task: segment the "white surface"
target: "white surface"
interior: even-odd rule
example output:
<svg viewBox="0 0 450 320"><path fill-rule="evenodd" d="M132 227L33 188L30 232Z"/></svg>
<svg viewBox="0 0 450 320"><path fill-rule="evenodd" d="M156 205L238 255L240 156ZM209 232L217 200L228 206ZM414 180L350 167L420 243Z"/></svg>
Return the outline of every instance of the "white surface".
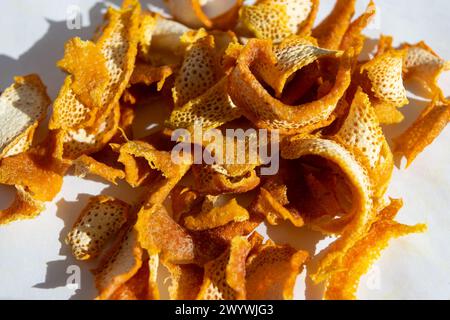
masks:
<svg viewBox="0 0 450 320"><path fill-rule="evenodd" d="M426 234L410 236L393 241L372 270L362 279L358 297L369 299L449 299L450 295L450 186L449 151L450 131L448 127L434 143L421 154L407 171L400 171L396 169L388 196L404 198L405 205L398 217L404 223L426 222L430 228ZM0 299L68 299L93 298L95 294L92 277L88 271L93 266L75 262L61 241L91 194L105 193L127 200L132 199L134 193L125 186L117 188L95 181L66 177L62 192L37 219L16 223L0 228ZM0 0L0 10L2 14L0 21L0 90L9 85L13 76L35 72L41 75L49 90L53 99L65 77L55 66L55 62L62 57L64 41L76 35L88 40L101 20L102 2L91 0ZM425 0L378 0L379 16L366 33L373 38L381 33L393 35L397 44L404 41L415 42L425 39L430 46L446 59L450 59L450 47L447 42L449 29L450 0ZM298 248L317 250L324 246L324 242L315 243L322 237L314 233L286 226L277 229L269 228L268 234L278 242L288 242ZM402 132L414 119L426 103L417 99L411 99L411 105L404 108L406 120L402 125L385 129L389 137L395 136ZM77 5L82 9L82 30L70 30L65 26L68 5ZM297 281L296 298L318 298L320 290L307 281L305 291L304 274ZM82 271L80 291L66 287L68 266L79 265ZM12 200L13 194L11 187L0 186L0 210L8 207ZM335 1L322 0L319 17L323 17ZM450 76L444 75L440 81L446 95L450 95ZM362 11L368 1L359 0L358 12ZM159 5L162 1L144 1ZM109 1L119 5L119 0Z"/></svg>

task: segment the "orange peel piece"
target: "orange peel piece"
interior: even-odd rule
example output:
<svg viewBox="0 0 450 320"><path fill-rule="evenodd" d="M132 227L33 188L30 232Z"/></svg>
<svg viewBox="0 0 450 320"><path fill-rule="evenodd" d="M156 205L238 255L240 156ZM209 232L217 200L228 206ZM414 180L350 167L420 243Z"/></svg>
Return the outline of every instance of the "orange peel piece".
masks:
<svg viewBox="0 0 450 320"><path fill-rule="evenodd" d="M335 50L339 49L342 41L351 23L351 20L355 12L355 8L356 0L338 0L330 14L316 27L312 30L312 36L317 39L320 47Z"/></svg>
<svg viewBox="0 0 450 320"><path fill-rule="evenodd" d="M200 267L194 264L175 265L167 262L162 262L170 272L171 285L169 287L169 296L171 300L194 300L197 296L200 290L201 285L202 285L204 270Z"/></svg>
<svg viewBox="0 0 450 320"><path fill-rule="evenodd" d="M143 251L139 245L136 231L132 228L122 228L122 231L114 245L103 257L98 267L93 272L95 279L96 286L99 292L99 294L96 299L103 300L109 299L115 294L113 293L129 280L138 272L142 265L143 259Z"/></svg>
<svg viewBox="0 0 450 320"><path fill-rule="evenodd" d="M226 76L215 85L209 89L202 95L190 101L183 106L173 110L167 123L168 126L175 129L178 128L184 128L192 132L193 132L195 126L199 126L205 131L216 128L241 116L240 110L235 106L227 92L228 82L228 78Z"/></svg>
<svg viewBox="0 0 450 320"><path fill-rule="evenodd" d="M207 197L204 202L201 211L196 214L187 216L184 220L184 226L188 229L198 231L216 228L225 225L230 222L241 222L249 219L249 214L246 209L238 204L235 198L234 198L222 205L215 205L213 200L208 206L205 202L209 202Z"/></svg>
<svg viewBox="0 0 450 320"><path fill-rule="evenodd" d="M103 95L107 88L110 76L107 67L107 61L100 48L96 44L91 41L84 41L77 37L69 40L66 44L64 58L57 63L58 67L71 75L72 79L71 88L78 99L83 104L95 108L101 107L102 99Z"/></svg>
<svg viewBox="0 0 450 320"><path fill-rule="evenodd" d="M74 161L75 169L75 175L79 177L83 178L89 174L92 174L101 177L110 182L117 185L117 179L125 179L125 174L123 170L118 169L108 166L108 165L98 161L91 157L86 155L82 155Z"/></svg>
<svg viewBox="0 0 450 320"><path fill-rule="evenodd" d="M276 245L271 240L264 244L258 245L252 251L247 260L246 265L246 283L247 299L252 300L292 300L296 278L301 271L304 264L308 257L307 251L299 251L287 245Z"/></svg>
<svg viewBox="0 0 450 320"><path fill-rule="evenodd" d="M293 34L289 26L290 20L288 13L286 4L281 4L270 1L271 2L263 2L250 6L242 6L240 13L240 20L245 27L247 29L260 39L267 39L275 42L279 42Z"/></svg>
<svg viewBox="0 0 450 320"><path fill-rule="evenodd" d="M403 68L403 63L406 52L405 50L390 50L377 56L372 60L368 62L361 67L361 73L366 73L371 83L371 95L380 103L390 104L396 107L401 107L405 105L409 102L406 96L406 90L403 84L402 74Z"/></svg>
<svg viewBox="0 0 450 320"><path fill-rule="evenodd" d="M266 217L269 224L274 225L278 225L280 221L287 220L291 222L294 226L299 227L303 226L304 222L301 216L296 214L292 212L286 208L267 190L263 187L261 187L257 196L251 206L251 211Z"/></svg>
<svg viewBox="0 0 450 320"><path fill-rule="evenodd" d="M305 133L326 126L330 117L335 109L339 101L349 86L351 77L351 68L353 57L353 51L351 50L338 59L339 65L335 81L330 91L318 100L297 106L293 106L287 105L276 99L271 96L256 78L251 69L256 60L259 63L275 63L275 59L272 51L271 43L263 40L250 40L242 51L236 67L230 76L230 95L233 101L241 110L244 116L254 123L258 128L273 129L279 129L281 134Z"/></svg>
<svg viewBox="0 0 450 320"><path fill-rule="evenodd" d="M362 32L369 24L376 15L376 7L375 3L371 0L366 9L364 13L351 23L345 33L340 44L340 50L346 50L351 47L355 48L356 53L360 53L362 50L364 45L365 37Z"/></svg>
<svg viewBox="0 0 450 320"><path fill-rule="evenodd" d="M100 54L104 57L108 78L104 84L103 72L94 72L92 76L102 75L101 79L95 79L96 89L104 88L101 97L97 97L97 89L93 98L94 102L100 102L99 106L83 104L72 88L75 83L75 89L79 80L71 75L67 77L54 104L54 110L49 125L51 130L62 129L66 130L86 126L91 126L95 123L99 124L103 123L117 103L126 87L133 71L138 46L140 7L139 2L134 0L124 10L109 9L105 17L106 21L101 33L95 40L96 50L92 50L95 54L82 53L90 56ZM73 66L77 73L84 76L83 71L77 69ZM68 59L63 61L62 65L68 64ZM87 46L92 49L92 45Z"/></svg>
<svg viewBox="0 0 450 320"><path fill-rule="evenodd" d="M158 91L161 91L166 81L173 73L173 67L167 66L155 67L149 64L138 62L135 66L134 70L129 82L131 85L140 84L144 84L148 86L152 85L152 84L156 83Z"/></svg>
<svg viewBox="0 0 450 320"><path fill-rule="evenodd" d="M59 192L62 186L63 180L63 175L66 169L65 166L49 156L47 149L30 149L29 151L13 156L2 159L0 163L0 183L10 185L20 186L34 199L38 201L51 201Z"/></svg>
<svg viewBox="0 0 450 320"><path fill-rule="evenodd" d="M22 186L16 186L16 194L14 202L12 203L10 207L4 210L0 210L0 225L8 224L15 221L27 219L33 219L42 212L45 208L43 202L33 199L28 192L26 192Z"/></svg>
<svg viewBox="0 0 450 320"><path fill-rule="evenodd" d="M137 158L144 158L147 162L149 167L153 170L158 170L166 178L170 178L176 176L180 167L173 163L171 157L171 153L166 151L160 151L158 150L150 144L143 141L128 141L120 147L119 154L127 154Z"/></svg>
<svg viewBox="0 0 450 320"><path fill-rule="evenodd" d="M187 161L176 165L175 175L169 178L161 177L150 186L149 194L138 214L138 218L135 227L138 233L139 241L142 247L152 254L160 253L163 259L175 263L179 262L183 263L187 263L194 258L193 248L194 246L191 238L183 228L179 225L168 215L167 211L163 205L163 203L170 194L172 190L191 167L191 161Z"/></svg>
<svg viewBox="0 0 450 320"><path fill-rule="evenodd" d="M402 206L402 200L391 200L391 204L381 211L375 222L371 225L370 229L364 237L354 244L343 257L338 270L332 275L327 283L324 298L330 300L345 300L356 299L356 293L361 276L365 274L373 263L379 258L381 251L387 247L390 240L399 237L414 233L420 233L426 231L426 225L420 224L413 226L403 225L393 220L397 212Z"/></svg>
<svg viewBox="0 0 450 320"><path fill-rule="evenodd" d="M216 84L220 77L220 73L219 62L215 54L215 42L214 37L210 35L199 39L194 43L191 46L185 55L183 63L179 72L175 80L174 86L172 90L175 107L181 107L191 100L197 98L214 85Z"/></svg>
<svg viewBox="0 0 450 320"><path fill-rule="evenodd" d="M139 58L154 66L171 65L177 65L182 62L184 51L185 53L185 44L181 41L181 37L185 34L193 31L193 30L175 21L167 19L159 15L152 13L144 12L141 17L141 33L139 41Z"/></svg>
<svg viewBox="0 0 450 320"><path fill-rule="evenodd" d="M245 6L241 9L240 16L240 20L245 28L254 33L257 38L273 40L275 42L279 42L292 35L309 35L317 13L318 7L318 1L314 0L261 0L250 6Z"/></svg>
<svg viewBox="0 0 450 320"><path fill-rule="evenodd" d="M191 237L184 228L177 224L169 215L166 209L161 205L156 205L157 209L152 210L152 213L146 218L147 224L145 229L145 247L150 254L160 254L163 259L176 264L182 264L194 262L194 243ZM141 210L140 215L145 213Z"/></svg>
<svg viewBox="0 0 450 320"><path fill-rule="evenodd" d="M175 19L188 26L194 28L198 28L202 27L218 29L231 29L236 24L239 10L244 0L235 0L234 5L222 13L215 17L209 17L205 11L205 5L213 6L220 5L220 1L214 0L164 0L170 12Z"/></svg>
<svg viewBox="0 0 450 320"><path fill-rule="evenodd" d="M407 167L411 164L418 155L429 145L434 141L447 125L450 119L450 103L446 100L442 102L440 98L435 98L429 105L419 116L413 124L400 136L394 139L394 153L407 157Z"/></svg>
<svg viewBox="0 0 450 320"><path fill-rule="evenodd" d="M45 86L37 75L32 74L22 77L14 77L15 83L6 89L0 96L0 159L6 157L15 155L27 151L32 143L35 131L40 122L46 117L47 109L50 104L50 99L47 94Z"/></svg>
<svg viewBox="0 0 450 320"><path fill-rule="evenodd" d="M142 265L135 275L119 287L109 298L111 300L155 300L159 299L159 289L156 282L156 278L159 261L158 256L156 255L151 257L147 260L143 261Z"/></svg>
<svg viewBox="0 0 450 320"><path fill-rule="evenodd" d="M99 255L109 240L118 233L125 224L129 216L130 205L124 202L114 198L105 196L99 196L90 198L88 203L81 213L71 230L66 237L65 242L71 247L73 255L78 260L86 260L94 258Z"/></svg>
<svg viewBox="0 0 450 320"><path fill-rule="evenodd" d="M366 232L369 222L372 221L373 214L373 192L370 179L366 170L355 158L352 153L336 142L329 140L314 138L308 138L304 139L297 139L285 140L281 146L281 156L285 159L298 159L303 156L312 155L318 156L327 159L339 167L348 180L351 187L352 197L352 207L347 215L342 218L346 222L341 232L341 237L330 245L327 249L327 253L321 260L317 270L312 277L315 282L320 282L326 279L339 261L343 254Z"/></svg>
<svg viewBox="0 0 450 320"><path fill-rule="evenodd" d="M337 56L341 54L336 51L324 49L315 46L312 39L297 37L289 37L278 44L274 45L273 51L277 62L273 65L264 63L259 64L256 62L252 70L263 80L275 90L276 97L280 98L286 84L293 74L304 67L323 57Z"/></svg>
<svg viewBox="0 0 450 320"><path fill-rule="evenodd" d="M450 71L450 61L446 61L439 56L424 42L420 42L414 45L408 44L402 45L402 48L407 50L404 67L406 71L404 76L406 80L413 79L418 80L427 91L432 95L440 94L441 90L438 85L438 81L439 77L443 71Z"/></svg>
<svg viewBox="0 0 450 320"><path fill-rule="evenodd" d="M245 299L246 295L245 280L246 268L245 264L247 256L251 248L249 242L243 237L235 237L231 242L228 250L216 259L209 262L205 265L205 272L202 285L199 293L196 299L203 300L240 300Z"/></svg>
<svg viewBox="0 0 450 320"><path fill-rule="evenodd" d="M91 154L101 150L114 137L118 130L120 119L120 108L119 104L116 104L106 117L104 121L98 125L84 128L63 130L57 130L57 142L61 148L58 157L61 159L73 160L85 154Z"/></svg>
<svg viewBox="0 0 450 320"><path fill-rule="evenodd" d="M199 265L203 265L208 262L217 258L228 248L232 239L238 236L247 236L255 230L263 221L263 217L258 214L250 213L250 219L240 222L231 222L225 225L212 229L200 231L191 231L190 233L194 240L196 257L195 262Z"/></svg>
<svg viewBox="0 0 450 320"><path fill-rule="evenodd" d="M386 190L392 174L394 165L393 160L393 156L388 145L374 110L367 95L359 88L355 95L349 110L347 117L335 137L340 143L353 152L356 158L359 158L360 162L364 164L370 176L376 197L381 198Z"/></svg>
<svg viewBox="0 0 450 320"><path fill-rule="evenodd" d="M252 190L258 186L260 182L260 178L257 175L255 170L250 170L241 175L232 177L216 171L212 166L206 165L194 165L192 171L193 173L195 190L203 194L218 195L228 193L243 193Z"/></svg>

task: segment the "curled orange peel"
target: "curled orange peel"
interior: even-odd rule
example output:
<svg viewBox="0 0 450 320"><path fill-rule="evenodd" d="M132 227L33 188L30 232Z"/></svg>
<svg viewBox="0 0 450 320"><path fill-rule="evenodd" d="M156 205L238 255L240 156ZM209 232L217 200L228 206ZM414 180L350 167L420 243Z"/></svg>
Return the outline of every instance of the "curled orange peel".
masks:
<svg viewBox="0 0 450 320"><path fill-rule="evenodd" d="M217 2L217 0L209 0L205 1L199 0L165 0L165 2L168 7L170 12L175 19L188 26L194 28L198 28L202 27L218 29L232 29L235 24L236 24L240 7L242 6L243 0L235 0L234 5L224 12L215 17L209 17L204 10L204 6L210 2Z"/></svg>
<svg viewBox="0 0 450 320"><path fill-rule="evenodd" d="M67 235L65 241L71 247L74 257L78 260L86 260L94 258L99 255L106 245L108 241L116 235L126 223L129 216L130 205L124 202L114 198L105 196L99 196L97 197L92 197L81 213L71 230Z"/></svg>
<svg viewBox="0 0 450 320"><path fill-rule="evenodd" d="M296 279L308 257L307 251L299 251L287 245L275 245L272 241L268 241L264 244L254 245L246 263L246 283L247 299L252 300L292 300L294 296L294 288ZM260 242L257 239L256 243Z"/></svg>
<svg viewBox="0 0 450 320"><path fill-rule="evenodd" d="M188 229L198 231L216 228L225 225L230 222L241 222L249 219L249 215L248 211L237 203L236 199L231 199L231 200L222 205L215 205L213 201L210 206L205 206L205 201L203 204L202 209L199 213L185 217L184 222L184 226Z"/></svg>
<svg viewBox="0 0 450 320"><path fill-rule="evenodd" d="M327 159L339 167L348 180L352 194L352 207L349 213L342 218L346 222L343 227L340 237L327 248L327 252L321 260L317 269L312 278L316 282L320 282L326 279L338 263L343 254L366 232L368 224L372 220L373 214L373 192L370 179L366 170L356 158L346 149L341 145L331 140L312 138L296 139L286 140L282 143L281 150L281 156L285 159L298 159L307 155L315 155Z"/></svg>
<svg viewBox="0 0 450 320"><path fill-rule="evenodd" d="M32 144L35 131L38 126L45 118L47 113L47 109L50 104L50 99L47 94L45 86L37 75L32 74L22 77L15 77L14 82L11 86L4 90L0 97L0 159L27 151Z"/></svg>
<svg viewBox="0 0 450 320"><path fill-rule="evenodd" d="M246 265L246 258L251 248L249 242L243 237L235 237L231 242L228 249L220 256L216 259L209 262L205 266L205 271L202 285L198 294L197 299L202 300L240 300L245 299L246 295L245 281Z"/></svg>
<svg viewBox="0 0 450 320"><path fill-rule="evenodd" d="M393 220L401 206L403 201L392 199L390 204L382 210L365 235L352 246L343 257L338 270L332 274L326 285L324 296L325 299L334 300L349 300L356 299L356 293L361 276L367 272L371 266L379 257L382 251L387 247L390 240L396 238L408 235L414 233L420 233L426 231L426 225L420 224L413 226L404 225Z"/></svg>
<svg viewBox="0 0 450 320"><path fill-rule="evenodd" d="M325 126L341 98L350 84L351 74L351 66L353 58L353 50L351 49L337 60L339 64L335 82L330 91L318 100L296 106L287 105L271 96L257 79L251 69L255 62L273 64L276 60L272 52L271 43L263 40L250 40L242 51L236 67L230 76L230 95L233 101L241 110L244 116L259 128L272 129L278 129L283 134L305 133Z"/></svg>
<svg viewBox="0 0 450 320"><path fill-rule="evenodd" d="M330 14L316 27L312 30L312 36L317 39L320 47L326 48L332 50L340 49L339 48L346 32L351 24L351 20L355 12L355 8L356 0L338 0Z"/></svg>
<svg viewBox="0 0 450 320"><path fill-rule="evenodd" d="M450 104L448 100L443 100L442 98L436 97L422 112L413 124L402 134L398 137L394 139L394 153L407 157L407 168L423 150L434 141L445 128L450 120Z"/></svg>

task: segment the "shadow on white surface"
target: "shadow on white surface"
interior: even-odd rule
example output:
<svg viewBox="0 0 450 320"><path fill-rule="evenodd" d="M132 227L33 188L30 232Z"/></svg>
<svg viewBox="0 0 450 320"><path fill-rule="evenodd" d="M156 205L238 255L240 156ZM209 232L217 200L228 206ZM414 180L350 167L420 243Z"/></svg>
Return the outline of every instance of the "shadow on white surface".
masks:
<svg viewBox="0 0 450 320"><path fill-rule="evenodd" d="M64 259L47 262L47 268L45 280L42 282L34 285L33 287L43 289L52 289L66 286L68 277L67 270L72 266L78 266L81 272L80 277L80 288L76 290L70 299L92 299L96 297L93 277L89 270L94 266L93 263L81 263L75 259L71 253L69 246L65 244L64 240L67 234L75 222L79 214L87 203L91 195L87 194L79 194L76 201L68 201L61 199L57 204L57 217L64 221L64 226L59 235L59 240L61 245L59 253Z"/></svg>
<svg viewBox="0 0 450 320"><path fill-rule="evenodd" d="M77 36L83 39L90 39L94 33L95 29L103 20L103 12L106 8L106 4L98 2L90 9L89 14L91 25L80 29L70 30L67 26L66 20L60 21L46 20L48 24L48 29L45 35L40 39L26 52L21 55L17 60L6 55L0 55L0 69L2 76L0 85L3 89L13 82L13 76L34 73L39 74L42 78L48 89L49 95L54 98L58 92L59 88L63 81L65 76L56 66L56 62L62 58L64 53L64 43L69 39Z"/></svg>

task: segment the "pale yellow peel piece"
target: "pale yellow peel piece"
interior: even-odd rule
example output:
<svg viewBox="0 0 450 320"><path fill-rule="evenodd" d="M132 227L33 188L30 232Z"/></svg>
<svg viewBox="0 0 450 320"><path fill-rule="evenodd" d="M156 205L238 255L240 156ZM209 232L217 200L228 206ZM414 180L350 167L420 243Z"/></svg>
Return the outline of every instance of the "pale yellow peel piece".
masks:
<svg viewBox="0 0 450 320"><path fill-rule="evenodd" d="M404 88L402 76L403 67L403 63L406 52L405 50L390 50L376 57L372 60L368 62L361 67L361 73L366 72L371 84L371 94L382 103L390 104L396 107L401 107L409 103L406 94L406 89Z"/></svg>
<svg viewBox="0 0 450 320"><path fill-rule="evenodd" d="M180 70L175 80L174 86L172 90L175 107L181 107L193 99L197 98L214 85L219 79L219 62L216 58L215 53L215 44L214 37L210 36L207 36L196 41L187 52Z"/></svg>
<svg viewBox="0 0 450 320"><path fill-rule="evenodd" d="M130 206L122 201L111 197L103 196L99 196L91 198L65 239L66 244L70 245L74 256L78 260L86 260L94 258L99 255L101 251L112 237L117 234L122 226L128 221Z"/></svg>
<svg viewBox="0 0 450 320"><path fill-rule="evenodd" d="M16 155L29 149L32 143L35 130L39 124L46 116L48 106L50 105L50 99L46 92L46 88L40 79L37 75L29 75L22 77L15 77L15 83L5 90L0 97L0 158Z"/></svg>
<svg viewBox="0 0 450 320"><path fill-rule="evenodd" d="M273 65L265 63L260 63L256 62L253 68L253 71L275 90L276 97L280 98L286 84L293 74L308 65L321 58L322 57L339 56L341 53L337 51L323 49L315 46L312 39L297 37L289 37L276 46L275 44L273 50L277 62Z"/></svg>
<svg viewBox="0 0 450 320"><path fill-rule="evenodd" d="M85 128L64 130L58 130L57 139L58 143L61 147L62 153L58 156L62 159L74 160L84 154L90 154L100 150L108 143L117 132L120 119L120 107L118 103L114 107L105 118L105 120L97 126Z"/></svg>
<svg viewBox="0 0 450 320"><path fill-rule="evenodd" d="M402 45L402 48L407 50L405 61L405 72L404 76L406 80L414 79L419 81L432 97L433 95L440 94L441 90L438 85L438 79L442 72L450 70L450 62L445 60L440 57L427 45L423 42L418 43L413 45L407 44Z"/></svg>
<svg viewBox="0 0 450 320"><path fill-rule="evenodd" d="M235 106L227 92L228 82L228 78L225 77L199 97L190 101L181 107L173 110L168 121L167 125L174 129L183 128L193 132L195 125L206 131L220 126L241 116L240 110Z"/></svg>
<svg viewBox="0 0 450 320"><path fill-rule="evenodd" d="M105 25L95 40L96 49L92 50L96 55L100 54L104 57L108 79L102 79L97 79L93 85L105 88L99 97L95 94L95 102L99 102L99 106L83 104L71 87L75 84L76 89L78 81L70 75L66 79L54 104L54 110L49 125L50 129L76 130L86 126L98 127L104 122L116 105L127 85L133 71L139 38L140 6L137 0L132 0L124 10L109 9L105 17ZM82 70L76 73L83 75ZM105 85L103 80L107 80Z"/></svg>
<svg viewBox="0 0 450 320"><path fill-rule="evenodd" d="M347 117L339 131L335 137L335 139L344 145L347 149L352 151L357 159L364 164L371 179L375 196L380 199L386 190L391 177L394 165L393 161L393 157L382 130L375 112L371 104L368 96L359 88L350 107Z"/></svg>

